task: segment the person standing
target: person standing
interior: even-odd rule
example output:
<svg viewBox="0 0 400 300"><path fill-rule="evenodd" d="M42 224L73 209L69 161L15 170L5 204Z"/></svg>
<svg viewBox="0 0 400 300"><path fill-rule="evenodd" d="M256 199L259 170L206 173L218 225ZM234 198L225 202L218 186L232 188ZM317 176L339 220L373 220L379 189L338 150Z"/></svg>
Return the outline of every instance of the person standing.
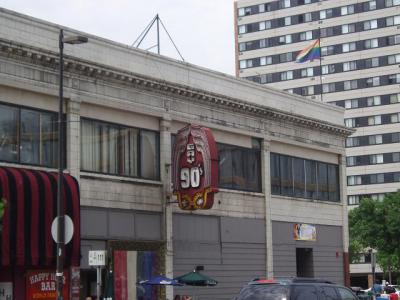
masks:
<svg viewBox="0 0 400 300"><path fill-rule="evenodd" d="M383 293L383 289L381 284L380 284L379 280L376 280L372 287L372 291L375 296L379 296Z"/></svg>

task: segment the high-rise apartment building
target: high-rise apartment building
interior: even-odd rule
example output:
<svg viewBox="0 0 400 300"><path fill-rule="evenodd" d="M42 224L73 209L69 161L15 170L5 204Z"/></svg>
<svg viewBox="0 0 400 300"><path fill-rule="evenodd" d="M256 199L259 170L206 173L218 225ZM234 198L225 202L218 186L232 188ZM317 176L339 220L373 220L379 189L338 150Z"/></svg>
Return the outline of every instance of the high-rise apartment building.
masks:
<svg viewBox="0 0 400 300"><path fill-rule="evenodd" d="M236 72L237 76L262 84L285 90L291 93L299 94L311 99L331 103L346 108L344 125L355 129L355 133L346 140L347 165L348 205L357 205L364 196L381 199L385 193L400 189L400 39L400 0L375 0L371 1L355 0L281 0L277 1L259 0L240 0L235 3L236 53ZM297 54L320 37L322 60L302 63L295 63ZM363 268L354 265L351 270L366 274L370 272L371 267Z"/></svg>

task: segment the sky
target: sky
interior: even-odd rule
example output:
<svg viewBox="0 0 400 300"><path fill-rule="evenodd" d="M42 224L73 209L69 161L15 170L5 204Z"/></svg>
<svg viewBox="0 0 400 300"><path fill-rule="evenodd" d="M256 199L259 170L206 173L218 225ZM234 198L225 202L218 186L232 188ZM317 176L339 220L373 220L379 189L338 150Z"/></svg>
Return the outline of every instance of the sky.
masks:
<svg viewBox="0 0 400 300"><path fill-rule="evenodd" d="M235 69L234 45L233 0L0 0L1 7L85 32L131 46L158 13L161 20L177 47L186 62L232 75ZM160 54L180 60L179 55L160 24ZM148 49L157 45L156 26L154 26L140 46L141 49ZM149 50L157 53L157 46Z"/></svg>

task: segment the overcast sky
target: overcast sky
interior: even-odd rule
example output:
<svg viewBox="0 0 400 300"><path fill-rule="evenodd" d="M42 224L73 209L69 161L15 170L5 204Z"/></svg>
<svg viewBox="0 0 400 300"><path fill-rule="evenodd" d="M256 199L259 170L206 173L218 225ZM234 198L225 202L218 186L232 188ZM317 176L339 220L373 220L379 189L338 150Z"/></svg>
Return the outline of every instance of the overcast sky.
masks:
<svg viewBox="0 0 400 300"><path fill-rule="evenodd" d="M161 20L172 37L179 51L187 62L233 75L234 71L234 45L233 0L0 0L0 6L9 9L35 17L129 45L133 43L158 12ZM179 55L169 41L165 32L161 31L161 38L160 42L161 54L178 59ZM147 49L157 44L155 26L139 48ZM150 50L157 52L156 48Z"/></svg>

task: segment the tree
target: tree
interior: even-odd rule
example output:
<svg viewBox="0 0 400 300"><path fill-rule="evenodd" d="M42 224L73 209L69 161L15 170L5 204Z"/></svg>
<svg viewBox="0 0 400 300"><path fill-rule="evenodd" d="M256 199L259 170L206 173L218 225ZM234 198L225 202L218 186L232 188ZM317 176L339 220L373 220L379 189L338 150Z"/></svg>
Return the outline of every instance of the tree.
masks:
<svg viewBox="0 0 400 300"><path fill-rule="evenodd" d="M5 198L0 198L0 234L2 230L2 220L5 210L5 208L7 204L7 202Z"/></svg>
<svg viewBox="0 0 400 300"><path fill-rule="evenodd" d="M7 202L5 198L1 198L0 201L0 221L2 220L5 210L5 209Z"/></svg>
<svg viewBox="0 0 400 300"><path fill-rule="evenodd" d="M351 251L360 251L360 249L372 248L377 250L377 263L386 271L400 271L400 245L399 241L400 235L400 190L399 192L387 194L383 201L381 202L370 199L363 199L358 207L350 211L349 216L350 239L351 243Z"/></svg>

